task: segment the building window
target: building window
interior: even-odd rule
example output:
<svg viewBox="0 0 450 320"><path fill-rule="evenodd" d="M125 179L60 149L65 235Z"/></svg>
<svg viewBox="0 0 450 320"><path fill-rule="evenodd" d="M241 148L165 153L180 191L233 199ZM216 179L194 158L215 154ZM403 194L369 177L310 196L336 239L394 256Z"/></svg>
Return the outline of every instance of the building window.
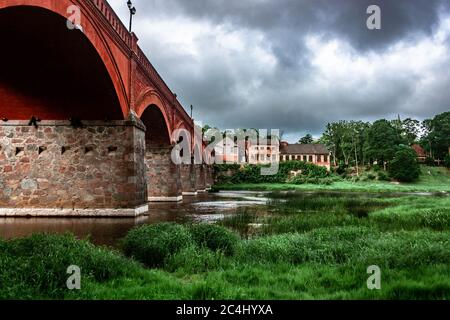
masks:
<svg viewBox="0 0 450 320"><path fill-rule="evenodd" d="M326 155L322 156L324 157L324 162L328 162L328 156Z"/></svg>
<svg viewBox="0 0 450 320"><path fill-rule="evenodd" d="M313 157L311 154L309 157L309 162L313 163L311 162L313 162Z"/></svg>

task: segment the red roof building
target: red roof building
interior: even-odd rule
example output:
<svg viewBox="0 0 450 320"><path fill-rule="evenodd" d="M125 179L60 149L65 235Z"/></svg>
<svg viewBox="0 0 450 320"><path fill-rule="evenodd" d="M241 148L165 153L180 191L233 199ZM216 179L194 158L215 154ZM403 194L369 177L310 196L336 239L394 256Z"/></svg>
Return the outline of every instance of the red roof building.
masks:
<svg viewBox="0 0 450 320"><path fill-rule="evenodd" d="M421 146L417 144L413 144L411 147L413 148L417 155L419 160L419 162L425 162L428 156L422 146Z"/></svg>

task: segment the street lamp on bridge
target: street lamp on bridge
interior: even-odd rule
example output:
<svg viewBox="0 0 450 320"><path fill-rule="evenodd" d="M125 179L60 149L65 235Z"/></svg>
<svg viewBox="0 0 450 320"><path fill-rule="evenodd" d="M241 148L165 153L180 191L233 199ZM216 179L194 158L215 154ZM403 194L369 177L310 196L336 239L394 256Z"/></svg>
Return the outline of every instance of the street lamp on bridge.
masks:
<svg viewBox="0 0 450 320"><path fill-rule="evenodd" d="M131 34L132 30L132 23L133 15L137 14L136 13L136 9L133 5L131 1L132 0L128 0L127 5L130 11L130 18L129 31Z"/></svg>

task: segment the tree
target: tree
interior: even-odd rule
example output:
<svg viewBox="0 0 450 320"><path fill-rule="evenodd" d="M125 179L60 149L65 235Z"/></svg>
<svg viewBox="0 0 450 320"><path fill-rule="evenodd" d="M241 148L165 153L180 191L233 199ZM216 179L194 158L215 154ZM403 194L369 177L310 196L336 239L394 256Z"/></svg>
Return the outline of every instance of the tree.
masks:
<svg viewBox="0 0 450 320"><path fill-rule="evenodd" d="M338 153L340 140L339 125L336 123L328 123L325 131L320 139L328 148L331 152L333 157L333 162L335 166L337 165L338 161Z"/></svg>
<svg viewBox="0 0 450 320"><path fill-rule="evenodd" d="M340 162L344 162L346 166L353 162L356 165L362 162L365 163L367 158L366 151L366 141L367 131L371 124L361 121L338 121L340 122L329 123L327 126L325 131L319 141L324 144L332 151L333 161L335 165Z"/></svg>
<svg viewBox="0 0 450 320"><path fill-rule="evenodd" d="M447 154L444 160L444 165L445 167L450 168L450 154Z"/></svg>
<svg viewBox="0 0 450 320"><path fill-rule="evenodd" d="M408 118L402 121L402 137L406 142L409 145L416 143L420 133L421 128L421 124L420 121L414 119Z"/></svg>
<svg viewBox="0 0 450 320"><path fill-rule="evenodd" d="M425 148L430 152L434 158L443 160L448 153L448 149L450 146L450 112L446 112L436 116L433 120L425 120L423 123L426 133L425 137L422 139L422 143Z"/></svg>
<svg viewBox="0 0 450 320"><path fill-rule="evenodd" d="M307 135L300 139L299 142L299 143L304 144L313 144L314 142L314 140L311 134L307 134Z"/></svg>
<svg viewBox="0 0 450 320"><path fill-rule="evenodd" d="M409 145L416 143L421 130L421 125L420 121L413 119L409 118L401 120L399 115L398 119L391 121L392 126L397 130L398 134L402 139L402 143Z"/></svg>
<svg viewBox="0 0 450 320"><path fill-rule="evenodd" d="M205 134L208 130L213 129L210 125L207 124L203 126L202 129L202 134Z"/></svg>
<svg viewBox="0 0 450 320"><path fill-rule="evenodd" d="M382 164L386 167L386 163L392 160L394 157L398 146L401 142L401 138L397 130L392 125L390 122L384 119L380 119L382 120L375 121L372 126L368 130L367 135L368 149L367 151L370 158L377 161Z"/></svg>
<svg viewBox="0 0 450 320"><path fill-rule="evenodd" d="M420 175L420 166L417 157L417 155L413 149L407 146L402 145L395 154L393 159L389 165L389 173L391 177L399 181L404 182L412 182L418 179Z"/></svg>

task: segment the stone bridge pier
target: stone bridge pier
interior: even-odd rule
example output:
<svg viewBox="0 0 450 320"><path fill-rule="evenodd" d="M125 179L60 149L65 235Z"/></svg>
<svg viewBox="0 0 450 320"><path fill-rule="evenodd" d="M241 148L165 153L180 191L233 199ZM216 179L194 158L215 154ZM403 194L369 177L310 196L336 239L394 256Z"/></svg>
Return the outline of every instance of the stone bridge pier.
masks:
<svg viewBox="0 0 450 320"><path fill-rule="evenodd" d="M147 172L147 180L148 200L151 202L177 202L182 200L182 186L181 171L180 173L181 166L174 164L171 158L172 147L157 147L147 146L145 154L145 160Z"/></svg>
<svg viewBox="0 0 450 320"><path fill-rule="evenodd" d="M5 121L0 126L0 207L0 216L19 216L18 208L25 208L28 216L50 216L54 215L73 216L99 216L99 209L103 209L101 215L122 216L135 216L148 211L144 161L145 139L145 129L139 121L84 121L81 128L74 128L69 121L41 121L37 127L29 125L28 121Z"/></svg>
<svg viewBox="0 0 450 320"><path fill-rule="evenodd" d="M198 165L194 165L196 178L196 184L197 192L199 193L203 193L207 191L206 180L206 166L203 164L196 164Z"/></svg>
<svg viewBox="0 0 450 320"><path fill-rule="evenodd" d="M209 189L214 185L214 170L212 166L210 165L206 165L206 176L205 180L206 188Z"/></svg>
<svg viewBox="0 0 450 320"><path fill-rule="evenodd" d="M194 165L190 164L182 164L181 167L181 171L182 191L183 197L188 196L195 196L199 193L197 192L196 179L196 173Z"/></svg>

